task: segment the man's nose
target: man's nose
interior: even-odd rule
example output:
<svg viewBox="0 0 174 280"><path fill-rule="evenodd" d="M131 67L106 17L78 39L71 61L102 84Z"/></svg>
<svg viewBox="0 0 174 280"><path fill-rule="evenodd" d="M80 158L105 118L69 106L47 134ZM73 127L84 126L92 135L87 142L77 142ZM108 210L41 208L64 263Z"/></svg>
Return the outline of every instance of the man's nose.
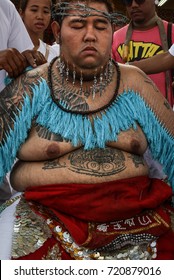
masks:
<svg viewBox="0 0 174 280"><path fill-rule="evenodd" d="M93 41L97 40L96 39L95 30L92 26L88 26L90 27L87 27L85 31L86 31L85 34L84 40Z"/></svg>
<svg viewBox="0 0 174 280"><path fill-rule="evenodd" d="M133 0L131 6L131 7L135 7L134 6L136 7L139 6L135 0Z"/></svg>
<svg viewBox="0 0 174 280"><path fill-rule="evenodd" d="M37 14L37 18L43 18L44 14L42 11L38 11Z"/></svg>

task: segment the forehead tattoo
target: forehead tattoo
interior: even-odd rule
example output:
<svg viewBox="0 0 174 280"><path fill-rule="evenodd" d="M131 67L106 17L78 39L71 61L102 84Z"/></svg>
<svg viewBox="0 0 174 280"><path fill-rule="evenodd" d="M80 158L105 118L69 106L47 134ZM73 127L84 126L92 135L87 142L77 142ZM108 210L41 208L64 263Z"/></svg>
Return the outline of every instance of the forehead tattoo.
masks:
<svg viewBox="0 0 174 280"><path fill-rule="evenodd" d="M127 17L126 17L120 13L111 13L90 7L85 3L81 3L80 1L76 2L72 2L74 3L66 2L60 2L54 5L53 10L53 18L59 19L60 23L66 16L79 16L83 18L89 17L92 16L98 16L103 17L112 23L119 24L127 23L128 20Z"/></svg>

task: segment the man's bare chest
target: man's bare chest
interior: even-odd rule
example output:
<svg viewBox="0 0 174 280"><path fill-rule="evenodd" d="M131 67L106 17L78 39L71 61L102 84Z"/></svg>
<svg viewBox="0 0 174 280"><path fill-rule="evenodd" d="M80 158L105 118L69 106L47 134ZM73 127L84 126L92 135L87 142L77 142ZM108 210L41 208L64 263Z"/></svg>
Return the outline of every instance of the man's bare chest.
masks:
<svg viewBox="0 0 174 280"><path fill-rule="evenodd" d="M23 160L34 160L34 161L51 159L63 157L64 155L69 154L76 150L83 148L83 145L79 144L78 146L74 147L68 139L64 139L59 135L54 134L50 132L46 129L38 126L32 129L26 142L22 145L20 150L18 154L18 157ZM131 129L119 133L118 137L116 136L114 141L106 143L106 148L108 147L112 149L116 149L127 152L132 154L143 155L147 147L147 143L144 135L141 129L139 127L135 130Z"/></svg>

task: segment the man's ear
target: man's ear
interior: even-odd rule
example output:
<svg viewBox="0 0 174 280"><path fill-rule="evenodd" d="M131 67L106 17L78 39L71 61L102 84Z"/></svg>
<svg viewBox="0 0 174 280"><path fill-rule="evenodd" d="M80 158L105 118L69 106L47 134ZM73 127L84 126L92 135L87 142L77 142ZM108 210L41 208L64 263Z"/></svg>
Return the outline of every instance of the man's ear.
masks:
<svg viewBox="0 0 174 280"><path fill-rule="evenodd" d="M58 22L57 21L53 21L51 24L51 28L55 39L56 43L60 43L59 40L60 30L60 26Z"/></svg>

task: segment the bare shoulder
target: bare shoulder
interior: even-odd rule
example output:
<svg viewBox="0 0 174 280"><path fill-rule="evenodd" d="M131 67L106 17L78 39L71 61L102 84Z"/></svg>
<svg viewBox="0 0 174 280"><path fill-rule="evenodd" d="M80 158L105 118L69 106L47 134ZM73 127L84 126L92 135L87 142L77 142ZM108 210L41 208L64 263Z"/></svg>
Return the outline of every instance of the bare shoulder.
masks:
<svg viewBox="0 0 174 280"><path fill-rule="evenodd" d="M37 80L39 76L40 77L43 77L41 78L47 79L48 75L48 68L49 64L48 63L44 63L46 64L43 64L39 66L38 67L33 69L30 71L26 72L26 76L32 81L32 79Z"/></svg>
<svg viewBox="0 0 174 280"><path fill-rule="evenodd" d="M134 95L141 97L139 98L145 102L146 106L150 108L154 113L160 121L161 123L165 124L169 131L174 135L174 128L173 124L174 120L174 112L168 102L151 79L141 70L135 66L125 65L121 65L119 64L121 76L120 88L119 93L120 95L124 93L125 92L131 92L131 94L136 94Z"/></svg>
<svg viewBox="0 0 174 280"><path fill-rule="evenodd" d="M155 103L164 104L168 107L171 107L170 106L167 101L164 97L162 93L161 93L156 85L142 70L135 66L119 64L121 75L121 81L120 92L131 90L138 94L149 104L154 102Z"/></svg>
<svg viewBox="0 0 174 280"><path fill-rule="evenodd" d="M30 85L30 89L32 85L37 85L43 79L47 81L48 79L48 63L44 63L46 64L41 65L36 68L32 69L33 70L28 71L20 77L19 81L24 88L27 89L28 92L29 89L28 85L29 87Z"/></svg>
<svg viewBox="0 0 174 280"><path fill-rule="evenodd" d="M131 65L121 64L120 63L118 64L120 69L121 75L121 80L125 87L132 88L135 90L141 89L140 86L140 82L145 81L145 79L149 79L148 77L142 70L135 66Z"/></svg>
<svg viewBox="0 0 174 280"><path fill-rule="evenodd" d="M27 71L15 79L5 87L5 88L1 93L1 101L4 100L4 101L10 98L12 98L16 97L20 103L20 96L22 99L22 96L27 94L30 96L32 93L32 86L35 85L39 84L43 77L43 79L47 80L48 72L48 64L44 64L34 69Z"/></svg>
<svg viewBox="0 0 174 280"><path fill-rule="evenodd" d="M13 119L19 112L22 108L22 105L26 96L26 95L30 98L32 99L33 94L32 90L33 86L39 84L39 81L42 81L42 78L47 80L48 72L48 65L44 64L30 71L28 71L21 75L17 78L12 81L9 85L7 85L1 93L0 104L0 142L4 136L5 138L5 134L7 130L8 132L9 127L13 127Z"/></svg>

